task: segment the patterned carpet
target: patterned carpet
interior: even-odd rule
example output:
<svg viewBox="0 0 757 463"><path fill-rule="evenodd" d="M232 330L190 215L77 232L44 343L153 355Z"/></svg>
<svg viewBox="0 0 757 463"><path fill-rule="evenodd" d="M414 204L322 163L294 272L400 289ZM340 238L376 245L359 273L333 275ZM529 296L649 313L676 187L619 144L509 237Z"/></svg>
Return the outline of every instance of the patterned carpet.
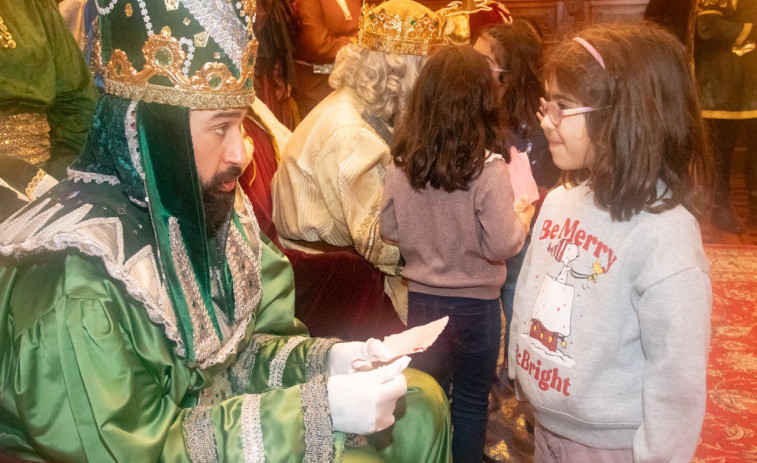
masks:
<svg viewBox="0 0 757 463"><path fill-rule="evenodd" d="M757 462L757 246L706 245L705 250L711 262L711 278L713 286L712 338L708 374L708 400L705 421L694 463L714 462L719 463L732 463Z"/></svg>
<svg viewBox="0 0 757 463"><path fill-rule="evenodd" d="M708 374L708 395L707 410L698 448L693 463L757 463L757 246L705 245L705 251L711 263L711 279L713 287L712 335ZM490 421L487 431L486 461L506 463L528 463L533 461L533 433L528 423L530 419L528 403L517 403L509 386L496 386L491 393Z"/></svg>

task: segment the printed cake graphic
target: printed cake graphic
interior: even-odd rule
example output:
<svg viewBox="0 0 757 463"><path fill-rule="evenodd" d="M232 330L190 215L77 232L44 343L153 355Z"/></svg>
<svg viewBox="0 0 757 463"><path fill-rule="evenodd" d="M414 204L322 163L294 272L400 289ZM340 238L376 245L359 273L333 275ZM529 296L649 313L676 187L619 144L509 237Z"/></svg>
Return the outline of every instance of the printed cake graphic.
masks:
<svg viewBox="0 0 757 463"><path fill-rule="evenodd" d="M575 288L567 283L568 276L571 272L571 264L579 255L579 247L566 239L562 239L557 244L548 246L548 252L559 262L563 265L558 275L554 277L548 275L543 281L533 306L529 333L521 336L529 338L529 344L543 356L555 362L570 367L574 365L575 361L564 353L559 347L566 347L565 337L569 336L571 331L571 317Z"/></svg>

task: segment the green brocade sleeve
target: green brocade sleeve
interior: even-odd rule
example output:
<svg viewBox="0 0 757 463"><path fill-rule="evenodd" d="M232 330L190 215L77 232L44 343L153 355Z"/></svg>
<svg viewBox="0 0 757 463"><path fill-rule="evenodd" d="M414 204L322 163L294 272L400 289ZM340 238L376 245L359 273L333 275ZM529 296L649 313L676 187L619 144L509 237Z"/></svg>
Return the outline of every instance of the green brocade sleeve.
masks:
<svg viewBox="0 0 757 463"><path fill-rule="evenodd" d="M306 452L317 461L326 461L343 447L344 435L331 432L325 376L307 372L309 352L324 342L298 337L301 325L279 312L287 307L276 305L288 293L286 285L276 285L285 279L286 262L264 258L263 273L272 277L260 307L260 326L295 335L270 338L257 332L232 367L213 378L187 366L176 356L161 327L151 322L140 305L127 296L97 260L73 255L23 268L10 277L6 269L0 277L0 321L7 325L12 355L2 355L0 406L18 417L7 421L22 436L10 446L18 455L58 461L246 461L271 462L304 461ZM203 393L221 390L226 383L246 389L241 395L222 395L204 404ZM244 355L255 345L258 349L255 355ZM266 261L280 270L272 272Z"/></svg>
<svg viewBox="0 0 757 463"><path fill-rule="evenodd" d="M0 63L3 71L0 75L0 114L14 114L26 112L46 112L50 128L51 158L49 164L57 174L65 176L65 166L79 153L85 142L99 95L82 53L60 14L54 0L18 1L0 0L0 14L8 31L14 37L16 48L1 50Z"/></svg>

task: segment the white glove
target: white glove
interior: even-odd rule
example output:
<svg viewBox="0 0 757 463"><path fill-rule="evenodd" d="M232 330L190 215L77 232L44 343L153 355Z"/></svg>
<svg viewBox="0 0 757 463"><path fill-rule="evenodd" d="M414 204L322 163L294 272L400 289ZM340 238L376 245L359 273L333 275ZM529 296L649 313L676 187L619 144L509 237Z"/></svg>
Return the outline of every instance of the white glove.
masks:
<svg viewBox="0 0 757 463"><path fill-rule="evenodd" d="M380 431L387 428L393 424L395 420L393 413L397 400L407 392L406 378L401 372L406 368L410 361L410 357L404 356L385 366L366 372L360 372L348 375L330 376L327 387L333 427L334 430L346 433L369 434Z"/></svg>
<svg viewBox="0 0 757 463"><path fill-rule="evenodd" d="M329 375L333 376L351 373L358 371L371 371L374 367L371 362L384 362L392 360L396 356L390 352L388 348L379 340L372 338L364 342L352 342L338 343L333 345L329 353Z"/></svg>

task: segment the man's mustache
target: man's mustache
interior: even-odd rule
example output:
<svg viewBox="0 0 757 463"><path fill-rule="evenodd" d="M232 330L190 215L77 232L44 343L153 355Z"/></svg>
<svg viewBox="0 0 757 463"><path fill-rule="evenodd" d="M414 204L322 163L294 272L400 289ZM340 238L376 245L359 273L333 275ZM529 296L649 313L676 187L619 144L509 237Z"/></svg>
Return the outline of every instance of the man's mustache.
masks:
<svg viewBox="0 0 757 463"><path fill-rule="evenodd" d="M233 166L228 169L222 172L217 173L213 178L210 184L211 188L228 182L235 181L242 175L243 171L239 166Z"/></svg>

